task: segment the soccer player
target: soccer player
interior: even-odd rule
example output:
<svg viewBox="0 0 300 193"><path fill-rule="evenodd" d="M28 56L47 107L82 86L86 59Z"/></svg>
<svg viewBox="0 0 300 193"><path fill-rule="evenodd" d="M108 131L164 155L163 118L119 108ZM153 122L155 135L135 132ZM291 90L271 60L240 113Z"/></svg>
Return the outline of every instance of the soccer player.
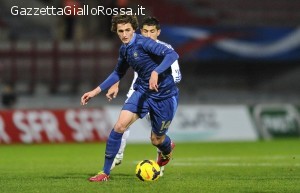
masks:
<svg viewBox="0 0 300 193"><path fill-rule="evenodd" d="M86 105L90 99L99 94L100 92L109 88L123 77L130 66L134 71L138 73L138 77L134 85L134 91L130 98L125 103L120 113L119 117L106 142L105 157L103 171L88 179L93 182L109 181L111 165L120 147L122 136L126 129L139 118L143 118L148 112L150 115L152 129L150 137L152 144L158 148L161 152L158 162L159 166L165 166L169 161L172 154L171 138L166 134L177 109L178 101L178 90L171 74L171 65L178 59L178 55L172 48L157 42L151 39L135 33L138 26L138 22L136 16L132 15L115 15L112 20L112 32L116 32L123 44L121 46L119 50L119 56L117 66L107 79L94 89L84 94L81 98L81 104Z"/></svg>
<svg viewBox="0 0 300 193"><path fill-rule="evenodd" d="M171 46L170 45L158 40L158 36L160 35L161 31L160 24L158 20L154 17L149 16L144 18L140 26L141 26L141 34L146 37L149 37L158 42L167 46ZM122 162L126 145L126 142L130 132L129 127L124 133L122 137L122 141L118 153L115 158L111 168L111 170ZM181 74L179 66L177 59L171 66L172 71L172 75L175 83L179 83L181 79ZM118 89L119 83L118 81L117 83L112 86L108 91L106 95L109 101L110 101L117 96L119 88ZM127 94L127 99L131 96L134 91L133 86L138 76L138 75L135 71L134 73L134 77L130 88ZM162 166L160 175L163 176L164 166ZM158 154L162 153L158 149ZM147 120L150 121L150 119L148 119L148 114L147 116ZM159 155L156 157L159 158Z"/></svg>

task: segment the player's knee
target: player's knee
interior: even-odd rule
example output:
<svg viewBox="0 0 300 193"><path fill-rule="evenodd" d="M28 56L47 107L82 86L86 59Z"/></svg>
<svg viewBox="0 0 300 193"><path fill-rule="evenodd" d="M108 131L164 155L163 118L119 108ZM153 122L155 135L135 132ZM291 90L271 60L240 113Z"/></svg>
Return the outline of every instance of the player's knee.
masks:
<svg viewBox="0 0 300 193"><path fill-rule="evenodd" d="M126 125L119 122L117 122L114 127L114 129L116 132L123 133L125 132L127 128L126 129Z"/></svg>

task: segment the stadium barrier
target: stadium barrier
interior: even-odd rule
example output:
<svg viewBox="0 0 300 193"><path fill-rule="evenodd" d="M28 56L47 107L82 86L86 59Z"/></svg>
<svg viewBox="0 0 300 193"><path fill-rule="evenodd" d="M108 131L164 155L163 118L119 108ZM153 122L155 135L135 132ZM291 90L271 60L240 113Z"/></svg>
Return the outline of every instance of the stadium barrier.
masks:
<svg viewBox="0 0 300 193"><path fill-rule="evenodd" d="M248 109L246 106L238 105L181 105L178 109L169 129L168 133L172 139L178 142L201 141L253 141L258 139L257 131L253 123ZM130 134L129 141L136 142L149 141L150 131L150 124L144 119L143 119L132 125Z"/></svg>
<svg viewBox="0 0 300 193"><path fill-rule="evenodd" d="M112 126L108 116L104 109L76 109L54 110L42 110L29 109L23 110L0 111L0 143L4 143L8 144L13 143L51 143L74 142L81 142L104 141L106 140Z"/></svg>
<svg viewBox="0 0 300 193"><path fill-rule="evenodd" d="M4 144L23 143L54 143L77 142L104 142L118 117L121 107L119 106L107 106L102 108L68 109L38 109L12 110L0 111L0 143ZM245 106L239 105L194 105L181 105L178 110L172 123L169 130L169 135L176 141L222 141L245 140L258 140L258 134L252 121L249 109ZM146 119L142 119L133 124L130 129L130 133L129 142L135 143L137 142L150 143L149 138L151 130L150 124Z"/></svg>
<svg viewBox="0 0 300 193"><path fill-rule="evenodd" d="M262 104L251 107L250 110L251 114L256 127L259 134L260 138L268 140L270 139L277 138L300 137L300 113L299 108L293 105L289 104Z"/></svg>

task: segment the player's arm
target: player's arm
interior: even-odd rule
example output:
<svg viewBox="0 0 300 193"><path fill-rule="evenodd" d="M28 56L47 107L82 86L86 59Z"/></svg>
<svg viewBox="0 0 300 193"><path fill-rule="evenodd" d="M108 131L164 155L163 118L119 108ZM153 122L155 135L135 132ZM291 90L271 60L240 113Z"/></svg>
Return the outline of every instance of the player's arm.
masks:
<svg viewBox="0 0 300 193"><path fill-rule="evenodd" d="M113 71L107 79L97 87L91 91L88 92L84 94L81 98L81 103L82 105L86 105L87 104L89 100L97 95L102 91L107 89L120 80L121 78L120 74L119 74L115 71Z"/></svg>
<svg viewBox="0 0 300 193"><path fill-rule="evenodd" d="M114 70L106 80L102 82L99 86L101 89L102 90L106 90L108 89L116 83L120 81L120 80L126 73L129 67L129 64L127 63L125 58L122 53L122 46L119 51L119 55L118 62Z"/></svg>
<svg viewBox="0 0 300 193"><path fill-rule="evenodd" d="M94 97L100 93L101 92L101 88L99 86L97 87L91 91L84 93L82 97L81 98L81 105L86 105L90 99Z"/></svg>
<svg viewBox="0 0 300 193"><path fill-rule="evenodd" d="M172 74L173 79L176 84L180 82L182 78L182 77L178 61L177 59L171 66ZM160 43L167 46L168 47L173 49L172 46L164 42L157 40L156 42Z"/></svg>
<svg viewBox="0 0 300 193"><path fill-rule="evenodd" d="M154 41L155 43L154 45L150 47L150 49L152 53L159 56L163 56L164 58L160 65L159 65L153 70L155 71L159 74L163 73L166 70L177 60L178 60L179 57L177 53L170 47L165 46L167 45L160 44Z"/></svg>
<svg viewBox="0 0 300 193"><path fill-rule="evenodd" d="M102 90L106 90L112 86L119 81L125 75L127 70L128 70L129 66L126 62L118 63L117 67L115 69L106 80L102 82L99 86L101 89Z"/></svg>
<svg viewBox="0 0 300 193"><path fill-rule="evenodd" d="M110 101L114 98L116 98L117 95L119 90L119 85L120 81L117 82L112 86L109 88L107 93L106 96L109 102Z"/></svg>
<svg viewBox="0 0 300 193"><path fill-rule="evenodd" d="M123 77L127 70L128 70L129 66L127 62L125 62L125 59L120 55L119 60L118 58L118 63L115 69L108 77L105 81L104 81L97 87L93 90L86 93L81 97L81 104L83 105L87 104L89 100L99 94L101 91L106 90L116 83L117 82Z"/></svg>
<svg viewBox="0 0 300 193"><path fill-rule="evenodd" d="M143 46L144 49L150 53L155 54L153 55L163 56L164 58L160 65L154 69L154 70L151 74L151 76L149 82L149 89L154 90L157 92L158 90L158 75L160 74L169 68L179 57L178 55L172 48L162 44L160 44L153 40L149 39L148 39Z"/></svg>

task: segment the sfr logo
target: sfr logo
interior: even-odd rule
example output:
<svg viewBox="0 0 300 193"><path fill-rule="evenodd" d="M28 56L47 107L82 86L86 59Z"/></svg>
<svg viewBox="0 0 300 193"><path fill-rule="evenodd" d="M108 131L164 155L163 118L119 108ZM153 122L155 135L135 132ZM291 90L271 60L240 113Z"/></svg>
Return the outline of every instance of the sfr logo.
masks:
<svg viewBox="0 0 300 193"><path fill-rule="evenodd" d="M104 110L93 109L83 110L77 110L71 109L73 110L67 110L65 113L65 119L69 127L74 131L72 135L73 139L80 142L85 141L91 141L95 140L95 134L97 135L100 140L106 140L107 137L109 133L112 128L111 123L109 117Z"/></svg>
<svg viewBox="0 0 300 193"><path fill-rule="evenodd" d="M35 110L32 110L28 111L17 111L13 113L13 121L17 128L18 129L22 132L20 136L21 141L25 143L39 142L43 141L42 137L42 133L45 133L46 137L52 142L59 141L57 142L62 142L64 141L64 137L60 131L57 119L51 112L43 110L41 111Z"/></svg>

